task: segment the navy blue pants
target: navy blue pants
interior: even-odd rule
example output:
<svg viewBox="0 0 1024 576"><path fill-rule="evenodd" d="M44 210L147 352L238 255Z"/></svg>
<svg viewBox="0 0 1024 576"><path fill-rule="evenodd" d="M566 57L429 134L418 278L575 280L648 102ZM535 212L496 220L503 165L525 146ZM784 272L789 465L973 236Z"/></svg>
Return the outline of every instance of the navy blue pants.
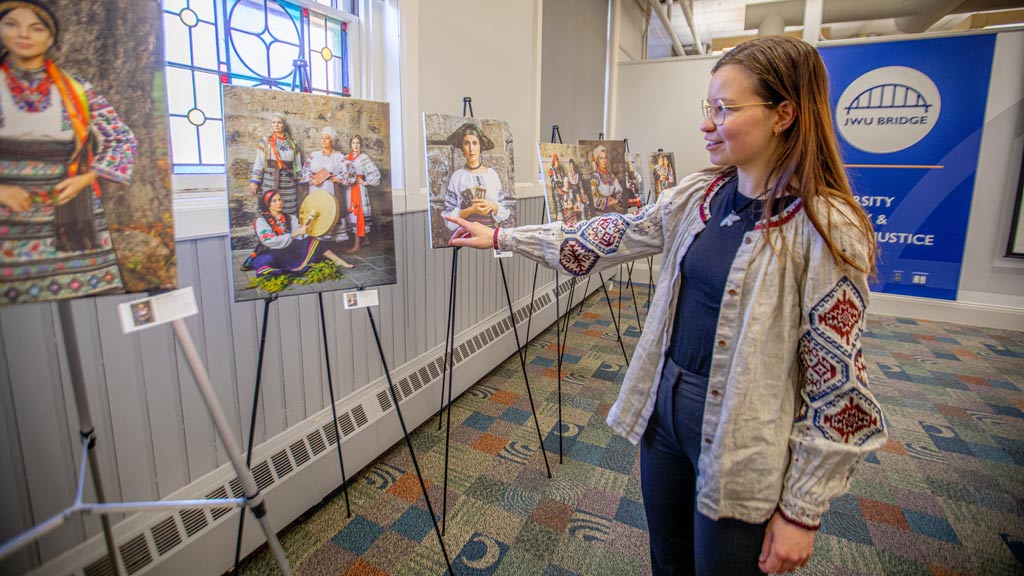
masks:
<svg viewBox="0 0 1024 576"><path fill-rule="evenodd" d="M681 369L666 357L664 372L658 387L656 406L641 443L641 484L650 538L652 569L654 576L699 575L759 575L758 561L767 523L751 524L733 519L712 520L696 511L697 464L701 448L701 430L707 379Z"/></svg>

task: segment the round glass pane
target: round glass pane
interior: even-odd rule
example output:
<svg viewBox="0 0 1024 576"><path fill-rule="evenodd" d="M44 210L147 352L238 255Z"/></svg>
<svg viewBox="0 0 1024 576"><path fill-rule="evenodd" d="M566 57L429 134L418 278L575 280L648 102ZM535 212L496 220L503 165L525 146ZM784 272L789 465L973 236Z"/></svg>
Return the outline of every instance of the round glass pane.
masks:
<svg viewBox="0 0 1024 576"><path fill-rule="evenodd" d="M326 61L330 61L333 56L333 54L329 47L324 46L320 52L322 58Z"/></svg>
<svg viewBox="0 0 1024 576"><path fill-rule="evenodd" d="M195 11L194 11L189 8L185 8L179 13L179 17L183 24L189 27L194 27L198 24L199 20L198 16Z"/></svg>
<svg viewBox="0 0 1024 576"><path fill-rule="evenodd" d="M206 119L205 113L201 110L197 108L192 108L187 114L187 118L190 123L196 126L201 126L205 123Z"/></svg>

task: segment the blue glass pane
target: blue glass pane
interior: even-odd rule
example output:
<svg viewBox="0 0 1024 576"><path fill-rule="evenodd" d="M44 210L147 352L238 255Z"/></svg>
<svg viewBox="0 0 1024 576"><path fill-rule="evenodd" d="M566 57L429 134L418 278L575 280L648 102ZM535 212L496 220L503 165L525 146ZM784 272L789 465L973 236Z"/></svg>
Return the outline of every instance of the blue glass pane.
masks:
<svg viewBox="0 0 1024 576"><path fill-rule="evenodd" d="M172 146L172 160L177 163L195 164L199 164L199 144L195 127L184 118L171 116L170 121L170 134Z"/></svg>
<svg viewBox="0 0 1024 576"><path fill-rule="evenodd" d="M294 71L294 60L300 57L297 47L280 43L274 43L269 50L271 72L270 77L275 79L290 80L291 75Z"/></svg>
<svg viewBox="0 0 1024 576"><path fill-rule="evenodd" d="M266 25L267 15L263 1L243 0L235 3L230 9L228 16L229 25L233 30L243 31L255 34L261 34L267 30Z"/></svg>
<svg viewBox="0 0 1024 576"><path fill-rule="evenodd" d="M173 174L224 174L224 165L193 165L175 164L173 170Z"/></svg>
<svg viewBox="0 0 1024 576"><path fill-rule="evenodd" d="M267 57L267 47L259 37L236 33L231 36L232 44L232 50L231 69L233 73L238 74L253 75L261 77L267 77L269 72ZM243 59L239 58L240 54L248 55Z"/></svg>
<svg viewBox="0 0 1024 576"><path fill-rule="evenodd" d="M173 115L185 115L195 104L192 89L192 73L190 70L174 67L166 67L166 79L168 87L168 105L169 113Z"/></svg>

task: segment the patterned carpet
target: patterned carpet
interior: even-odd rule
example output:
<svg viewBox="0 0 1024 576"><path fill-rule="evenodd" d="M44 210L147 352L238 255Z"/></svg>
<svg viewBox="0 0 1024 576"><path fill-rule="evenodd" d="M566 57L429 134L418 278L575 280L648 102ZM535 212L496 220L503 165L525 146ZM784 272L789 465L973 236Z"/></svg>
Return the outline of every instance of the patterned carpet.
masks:
<svg viewBox="0 0 1024 576"><path fill-rule="evenodd" d="M850 493L833 501L817 537L815 554L800 575L1024 574L1024 333L873 315L865 339L871 386L886 414L891 440L858 469ZM648 544L640 491L638 450L603 424L625 370L606 302L593 295L572 324L563 378L564 462L558 463L555 327L535 338L528 350L529 375L554 478L547 479L517 357L511 357L453 404L446 544L456 573L461 576L508 575L628 575L649 573ZM302 517L282 532L282 541L297 575L442 575L445 566L404 442L353 479L350 490L353 518L347 519L341 494ZM445 438L433 419L412 435L436 513L441 514ZM631 301L622 300L625 348L631 353L639 333ZM263 548L243 564L243 574L276 574L276 568ZM646 291L637 290L642 305Z"/></svg>

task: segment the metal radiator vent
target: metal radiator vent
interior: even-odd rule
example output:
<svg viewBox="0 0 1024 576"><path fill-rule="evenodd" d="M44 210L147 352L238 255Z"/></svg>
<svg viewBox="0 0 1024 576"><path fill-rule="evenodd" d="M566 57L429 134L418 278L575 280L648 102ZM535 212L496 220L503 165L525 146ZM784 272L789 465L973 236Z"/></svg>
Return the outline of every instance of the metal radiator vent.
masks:
<svg viewBox="0 0 1024 576"><path fill-rule="evenodd" d="M145 537L140 534L119 547L119 551L126 570L129 575L133 574L150 564L153 560L148 548Z"/></svg>

